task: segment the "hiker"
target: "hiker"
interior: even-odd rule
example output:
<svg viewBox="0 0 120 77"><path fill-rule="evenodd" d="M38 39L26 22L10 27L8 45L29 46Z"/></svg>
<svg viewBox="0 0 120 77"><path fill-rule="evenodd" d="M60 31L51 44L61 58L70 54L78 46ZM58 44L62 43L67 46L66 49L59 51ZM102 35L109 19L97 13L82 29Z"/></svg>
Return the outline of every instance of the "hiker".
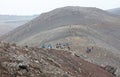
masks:
<svg viewBox="0 0 120 77"><path fill-rule="evenodd" d="M93 51L93 47L92 45L92 49Z"/></svg>
<svg viewBox="0 0 120 77"><path fill-rule="evenodd" d="M52 45L50 43L48 46L49 51L51 48L52 50Z"/></svg>
<svg viewBox="0 0 120 77"><path fill-rule="evenodd" d="M59 44L57 42L56 47L57 48L59 48Z"/></svg>
<svg viewBox="0 0 120 77"><path fill-rule="evenodd" d="M59 43L58 46L58 48L61 48L61 43Z"/></svg>
<svg viewBox="0 0 120 77"><path fill-rule="evenodd" d="M56 46L56 48L61 48L62 49L61 43L57 43Z"/></svg>
<svg viewBox="0 0 120 77"><path fill-rule="evenodd" d="M68 49L69 51L70 49L69 43L66 43L65 45Z"/></svg>
<svg viewBox="0 0 120 77"><path fill-rule="evenodd" d="M86 53L90 53L91 51L91 49L87 47Z"/></svg>
<svg viewBox="0 0 120 77"><path fill-rule="evenodd" d="M67 46L68 50L70 50L70 46Z"/></svg>
<svg viewBox="0 0 120 77"><path fill-rule="evenodd" d="M45 48L45 44L44 43L41 47L41 48Z"/></svg>

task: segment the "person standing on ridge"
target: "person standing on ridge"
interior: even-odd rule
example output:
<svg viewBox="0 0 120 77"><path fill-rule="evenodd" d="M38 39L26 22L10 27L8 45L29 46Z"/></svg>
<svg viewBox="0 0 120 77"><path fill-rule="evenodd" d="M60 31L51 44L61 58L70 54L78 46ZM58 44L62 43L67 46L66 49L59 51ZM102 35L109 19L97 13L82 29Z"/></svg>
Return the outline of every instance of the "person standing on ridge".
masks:
<svg viewBox="0 0 120 77"><path fill-rule="evenodd" d="M49 51L51 48L52 50L52 45L50 43L48 46Z"/></svg>

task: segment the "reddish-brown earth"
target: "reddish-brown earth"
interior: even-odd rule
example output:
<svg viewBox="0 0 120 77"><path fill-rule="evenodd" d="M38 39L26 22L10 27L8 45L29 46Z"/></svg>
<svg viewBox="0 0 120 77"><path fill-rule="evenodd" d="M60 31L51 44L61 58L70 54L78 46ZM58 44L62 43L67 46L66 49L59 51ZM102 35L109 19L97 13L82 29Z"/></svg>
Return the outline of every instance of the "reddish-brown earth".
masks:
<svg viewBox="0 0 120 77"><path fill-rule="evenodd" d="M23 47L15 46L14 44L4 43L0 43L0 77L115 77L112 74L106 71L99 66L88 62L84 60L77 56L73 55L69 52L61 50L56 50L52 49L52 50L43 49L35 47L26 47L28 46ZM26 69L19 68L20 64L28 66L27 67L28 71L26 71Z"/></svg>

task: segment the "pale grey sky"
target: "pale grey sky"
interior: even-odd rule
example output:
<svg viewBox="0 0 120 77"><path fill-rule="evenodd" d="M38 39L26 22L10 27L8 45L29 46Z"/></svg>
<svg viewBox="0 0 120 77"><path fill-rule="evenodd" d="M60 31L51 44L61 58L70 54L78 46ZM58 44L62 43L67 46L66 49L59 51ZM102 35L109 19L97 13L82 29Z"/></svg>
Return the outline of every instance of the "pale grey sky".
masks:
<svg viewBox="0 0 120 77"><path fill-rule="evenodd" d="M113 8L120 7L120 0L0 0L0 14L4 14L15 15L28 15L41 14L41 13L49 11L59 7L70 6L77 6L92 7L96 7L102 9L109 9Z"/></svg>

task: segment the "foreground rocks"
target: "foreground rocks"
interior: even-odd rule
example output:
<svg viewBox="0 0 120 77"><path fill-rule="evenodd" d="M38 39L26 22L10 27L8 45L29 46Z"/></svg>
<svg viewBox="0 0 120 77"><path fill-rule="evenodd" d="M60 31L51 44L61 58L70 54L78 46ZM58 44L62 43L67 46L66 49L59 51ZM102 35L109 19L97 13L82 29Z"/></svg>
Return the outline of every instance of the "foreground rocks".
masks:
<svg viewBox="0 0 120 77"><path fill-rule="evenodd" d="M73 55L69 52L61 50L56 50L52 49L52 50L43 49L35 47L30 47L26 46L22 47L16 46L15 44L3 43L4 42L0 43L0 76L3 77L115 77L112 74L98 66L99 65L92 64L86 61L85 61L78 56L75 56Z"/></svg>

